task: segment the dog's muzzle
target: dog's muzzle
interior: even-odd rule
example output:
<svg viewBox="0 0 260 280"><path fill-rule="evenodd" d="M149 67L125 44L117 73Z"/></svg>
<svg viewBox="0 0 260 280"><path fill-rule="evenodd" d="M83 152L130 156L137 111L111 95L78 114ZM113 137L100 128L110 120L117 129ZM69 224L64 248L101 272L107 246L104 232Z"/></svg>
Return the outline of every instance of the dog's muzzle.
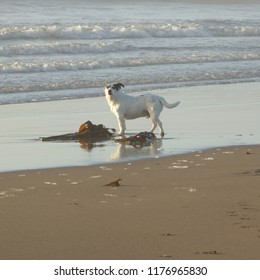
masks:
<svg viewBox="0 0 260 280"><path fill-rule="evenodd" d="M112 95L112 90L110 88L108 91L109 96L110 95Z"/></svg>

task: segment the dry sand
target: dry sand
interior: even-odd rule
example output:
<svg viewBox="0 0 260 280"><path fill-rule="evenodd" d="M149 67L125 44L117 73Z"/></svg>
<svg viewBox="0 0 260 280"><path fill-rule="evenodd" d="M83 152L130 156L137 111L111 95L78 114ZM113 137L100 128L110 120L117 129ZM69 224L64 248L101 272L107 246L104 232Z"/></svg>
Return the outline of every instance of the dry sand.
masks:
<svg viewBox="0 0 260 280"><path fill-rule="evenodd" d="M0 259L192 259L260 259L260 146L222 148L165 158L85 167L51 169L0 173L0 222L1 226L0 237ZM103 186L121 177L120 186Z"/></svg>

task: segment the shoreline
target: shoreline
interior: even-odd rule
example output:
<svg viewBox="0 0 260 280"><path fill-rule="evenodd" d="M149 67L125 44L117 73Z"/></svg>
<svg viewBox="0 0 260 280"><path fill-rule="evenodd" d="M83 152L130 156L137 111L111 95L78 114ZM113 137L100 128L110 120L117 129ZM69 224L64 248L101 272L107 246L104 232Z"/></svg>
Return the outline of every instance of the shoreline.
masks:
<svg viewBox="0 0 260 280"><path fill-rule="evenodd" d="M166 134L162 140L158 139L158 144L140 149L118 144L111 141L97 143L92 149L77 142L65 142L61 143L51 142L41 142L38 138L76 132L81 124L88 120L95 124L102 124L110 128L118 128L116 117L109 110L105 97L89 98L77 100L71 100L1 106L0 117L0 149L1 157L5 159L0 166L0 172L16 170L37 169L64 166L84 166L102 163L119 162L135 159L152 158L170 155L175 155L190 152L197 150L223 146L246 145L258 144L260 140L260 132L256 129L260 115L260 97L258 93L260 83L254 83L201 86L151 91L163 97L170 103L180 100L181 104L176 108L163 110L161 117ZM132 121L127 121L127 135L134 135L142 131L147 131L151 126L151 121L144 118L140 118Z"/></svg>
<svg viewBox="0 0 260 280"><path fill-rule="evenodd" d="M155 161L159 159L166 160L172 158L192 155L192 154L196 153L200 153L207 152L212 150L231 149L238 149L240 148L245 149L249 149L260 146L260 144L242 144L240 145L234 145L220 146L204 148L196 150L188 151L181 153L173 154L169 154L158 157L154 157L132 158L127 158L119 161L103 162L95 163L88 165L83 165L63 166L39 168L22 169L5 171L0 171L0 177L2 173L3 174L21 173L26 172L47 171L65 169L63 170L69 169L88 168L109 165L113 166L114 165L126 164L130 162L140 162L140 163L144 162Z"/></svg>
<svg viewBox="0 0 260 280"><path fill-rule="evenodd" d="M11 172L0 174L1 189L0 210L2 214L0 220L2 226L0 259L97 259L101 260L116 259L156 259L161 260L180 259L201 260L234 259L239 260L260 259L260 208L259 171L260 145L252 146L218 148L169 157L92 166ZM120 186L104 186L120 178Z"/></svg>

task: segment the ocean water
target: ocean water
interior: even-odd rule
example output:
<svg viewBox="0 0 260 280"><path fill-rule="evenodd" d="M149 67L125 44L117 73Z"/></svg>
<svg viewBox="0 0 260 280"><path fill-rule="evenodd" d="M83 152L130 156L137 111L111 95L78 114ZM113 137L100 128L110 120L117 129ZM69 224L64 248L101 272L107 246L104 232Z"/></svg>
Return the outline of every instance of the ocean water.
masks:
<svg viewBox="0 0 260 280"><path fill-rule="evenodd" d="M129 3L131 1L98 1L82 0L68 1L48 0L44 1L28 0L21 1L9 0L1 0L0 35L0 105L6 104L81 98L103 95L103 88L106 83L120 81L126 85L125 91L132 92L187 86L260 81L260 5L210 5L180 4L169 1L141 1Z"/></svg>

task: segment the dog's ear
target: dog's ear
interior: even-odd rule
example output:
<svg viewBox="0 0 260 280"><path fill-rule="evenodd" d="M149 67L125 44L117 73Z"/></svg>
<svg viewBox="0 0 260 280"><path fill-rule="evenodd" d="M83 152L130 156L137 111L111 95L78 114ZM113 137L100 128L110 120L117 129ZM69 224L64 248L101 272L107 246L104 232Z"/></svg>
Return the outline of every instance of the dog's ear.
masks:
<svg viewBox="0 0 260 280"><path fill-rule="evenodd" d="M122 83L118 83L114 85L119 89L121 89L122 86L124 89L124 85Z"/></svg>
<svg viewBox="0 0 260 280"><path fill-rule="evenodd" d="M119 84L120 86L124 88L125 87L124 84L120 83Z"/></svg>

